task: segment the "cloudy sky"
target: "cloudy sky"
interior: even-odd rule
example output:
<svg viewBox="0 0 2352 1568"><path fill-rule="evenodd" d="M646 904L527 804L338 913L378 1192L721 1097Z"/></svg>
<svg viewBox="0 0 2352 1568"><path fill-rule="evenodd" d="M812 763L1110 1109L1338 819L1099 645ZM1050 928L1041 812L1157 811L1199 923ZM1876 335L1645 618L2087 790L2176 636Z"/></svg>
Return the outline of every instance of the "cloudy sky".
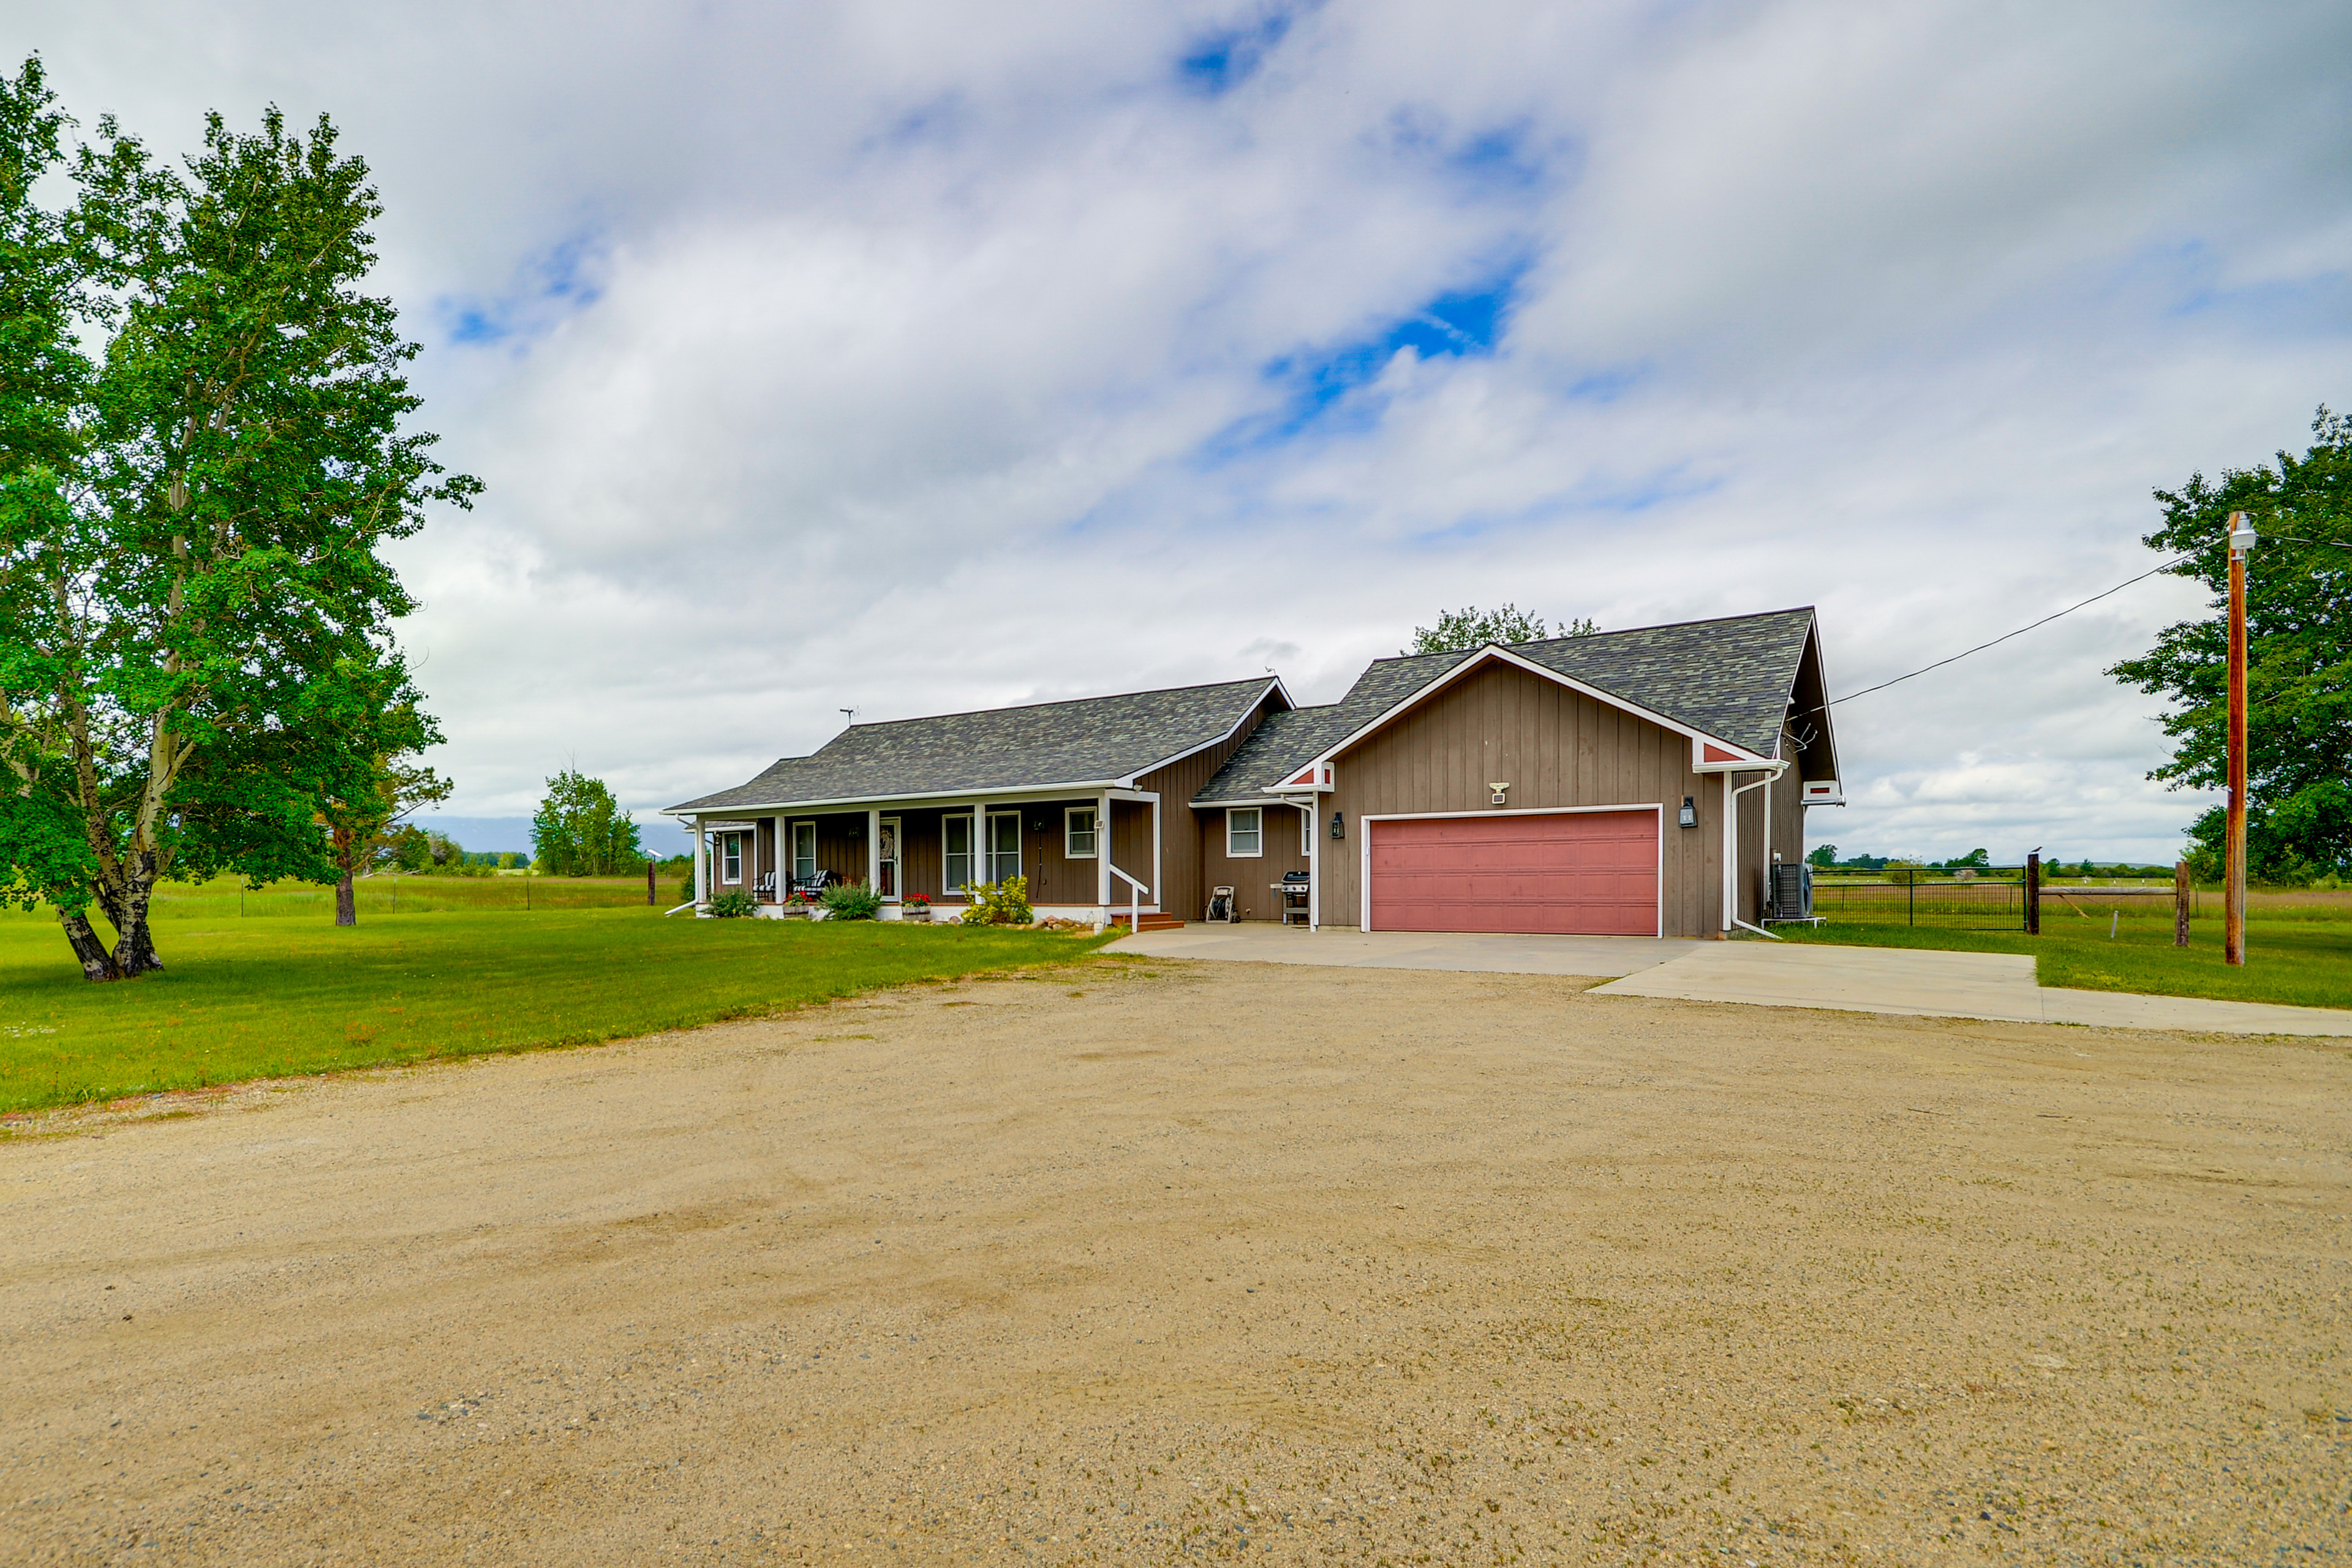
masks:
<svg viewBox="0 0 2352 1568"><path fill-rule="evenodd" d="M576 763L645 813L820 745L843 722L1279 671L1301 700L1326 701L1444 607L1501 603L1610 627L1818 604L1835 689L1853 691L1994 636L2145 570L2152 489L2303 446L2315 405L2352 403L2352 6L2312 5L1389 4L644 5L5 4L10 47L40 49L72 112L111 112L159 147L192 146L204 111L331 113L381 183L382 289L400 302L443 455L489 488L398 552L426 607L408 626L467 818L526 816L548 773ZM1852 851L2171 855L2196 803L2143 782L2163 750L2153 702L2100 674L2200 602L2189 585L2158 578L1990 653L1837 710L1850 805L1811 826Z"/></svg>

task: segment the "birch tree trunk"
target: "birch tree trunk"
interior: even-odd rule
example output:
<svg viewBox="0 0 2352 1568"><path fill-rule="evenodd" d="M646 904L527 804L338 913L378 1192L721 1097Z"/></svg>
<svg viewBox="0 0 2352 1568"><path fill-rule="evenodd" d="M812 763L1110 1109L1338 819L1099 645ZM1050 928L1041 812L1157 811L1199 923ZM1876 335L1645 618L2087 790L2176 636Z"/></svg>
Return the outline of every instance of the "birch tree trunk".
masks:
<svg viewBox="0 0 2352 1568"><path fill-rule="evenodd" d="M59 910L58 917L66 937L82 968L87 980L94 982L116 981L124 978L106 947L85 916Z"/></svg>

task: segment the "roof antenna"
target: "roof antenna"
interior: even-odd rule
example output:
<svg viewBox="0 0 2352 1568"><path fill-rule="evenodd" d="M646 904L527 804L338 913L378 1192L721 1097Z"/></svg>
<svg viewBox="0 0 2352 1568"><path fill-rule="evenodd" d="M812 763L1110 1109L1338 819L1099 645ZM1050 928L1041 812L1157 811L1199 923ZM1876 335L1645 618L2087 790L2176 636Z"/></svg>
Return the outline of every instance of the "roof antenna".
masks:
<svg viewBox="0 0 2352 1568"><path fill-rule="evenodd" d="M856 708L845 707L837 710L845 714L848 725L854 726L855 717L857 710Z"/></svg>

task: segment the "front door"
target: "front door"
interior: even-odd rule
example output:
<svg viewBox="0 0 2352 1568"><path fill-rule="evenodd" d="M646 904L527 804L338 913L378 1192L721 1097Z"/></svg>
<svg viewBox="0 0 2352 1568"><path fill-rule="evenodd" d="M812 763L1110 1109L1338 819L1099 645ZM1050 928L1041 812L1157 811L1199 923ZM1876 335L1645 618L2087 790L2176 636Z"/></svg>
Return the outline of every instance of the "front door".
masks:
<svg viewBox="0 0 2352 1568"><path fill-rule="evenodd" d="M899 827L899 818L880 818L877 840L877 894L884 899L894 899L899 896L898 885Z"/></svg>

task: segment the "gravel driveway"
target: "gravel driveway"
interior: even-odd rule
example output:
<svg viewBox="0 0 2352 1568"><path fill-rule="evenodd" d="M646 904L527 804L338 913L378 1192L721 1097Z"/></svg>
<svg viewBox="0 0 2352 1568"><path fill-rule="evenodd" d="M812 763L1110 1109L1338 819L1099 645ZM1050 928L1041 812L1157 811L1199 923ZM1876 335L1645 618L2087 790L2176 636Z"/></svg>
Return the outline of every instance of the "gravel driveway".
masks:
<svg viewBox="0 0 2352 1568"><path fill-rule="evenodd" d="M1161 962L930 987L684 1037L222 1094L176 1120L72 1117L0 1144L1 1559L10 1563L1433 1563L2343 1562L2352 1462L2347 1213L2352 1055L2341 1042L2245 1041L1582 996L1576 979Z"/></svg>

